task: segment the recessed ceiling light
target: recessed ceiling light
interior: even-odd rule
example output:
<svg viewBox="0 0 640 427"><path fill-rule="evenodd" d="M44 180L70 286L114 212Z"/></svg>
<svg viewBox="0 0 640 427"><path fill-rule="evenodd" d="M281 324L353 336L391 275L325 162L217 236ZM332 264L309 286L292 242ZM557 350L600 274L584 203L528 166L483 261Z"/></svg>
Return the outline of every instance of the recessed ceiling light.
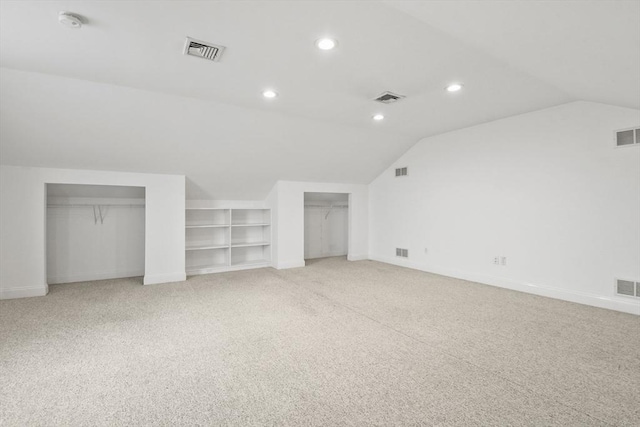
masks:
<svg viewBox="0 0 640 427"><path fill-rule="evenodd" d="M446 90L449 92L456 92L462 89L463 85L464 84L458 83L452 83L446 87Z"/></svg>
<svg viewBox="0 0 640 427"><path fill-rule="evenodd" d="M328 38L322 38L316 41L316 45L319 49L324 50L331 50L335 48L338 42L334 39Z"/></svg>
<svg viewBox="0 0 640 427"><path fill-rule="evenodd" d="M277 97L277 93L274 91L269 89L262 92L262 94L265 98L272 99Z"/></svg>
<svg viewBox="0 0 640 427"><path fill-rule="evenodd" d="M376 121L380 121L384 119L384 115L382 114L376 114L371 118Z"/></svg>

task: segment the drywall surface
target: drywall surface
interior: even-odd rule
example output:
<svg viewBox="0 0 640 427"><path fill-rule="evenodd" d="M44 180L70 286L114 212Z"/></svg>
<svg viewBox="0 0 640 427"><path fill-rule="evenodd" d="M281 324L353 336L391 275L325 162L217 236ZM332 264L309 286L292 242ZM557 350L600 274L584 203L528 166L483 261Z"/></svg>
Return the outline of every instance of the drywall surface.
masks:
<svg viewBox="0 0 640 427"><path fill-rule="evenodd" d="M146 192L145 227L145 272L144 283L149 284L185 280L184 230L185 222L185 176L97 171L3 166L0 169L0 268L0 297L5 298L45 295L48 290L46 279L46 183L132 186L145 187Z"/></svg>
<svg viewBox="0 0 640 427"><path fill-rule="evenodd" d="M145 213L144 194L142 199L74 197L51 197L51 192L47 190L47 283L52 284L129 277L144 276L145 232ZM103 188L124 188L106 186Z"/></svg>
<svg viewBox="0 0 640 427"><path fill-rule="evenodd" d="M355 260L368 259L368 189L367 185L305 182L279 181L267 198L267 202L272 209L272 220L274 224L274 242L272 256L273 267L280 269L305 266L304 257L304 192L332 193L349 193L349 213L348 260Z"/></svg>
<svg viewBox="0 0 640 427"><path fill-rule="evenodd" d="M417 141L417 137L385 132L384 127L371 127L367 112L363 117L364 127L313 120L285 114L278 108L286 98L270 103L265 111L212 101L157 93L120 86L0 68L0 149L2 164L41 167L122 171L186 175L188 199L226 200L230 199L263 200L277 180L292 177L298 180L368 183L395 158ZM248 91L260 99L260 87ZM199 67L210 69L211 64L194 62ZM181 62L192 64L193 58L180 58Z"/></svg>
<svg viewBox="0 0 640 427"><path fill-rule="evenodd" d="M413 147L370 185L370 255L372 259L480 282L597 306L640 314L640 300L615 295L614 278L640 280L640 146L614 148L614 130L640 125L640 111L590 102L574 102L557 107L501 120L425 139ZM408 248L409 259L395 258L395 248ZM408 167L408 176L395 178L394 171L398 167Z"/></svg>
<svg viewBox="0 0 640 427"><path fill-rule="evenodd" d="M309 259L339 256L343 256L348 254L347 243L348 245L348 207L344 206L313 206L305 205L304 216L304 227L305 231L304 238L305 247L304 258Z"/></svg>
<svg viewBox="0 0 640 427"><path fill-rule="evenodd" d="M332 193L305 193L304 198L305 209L304 214L304 259L309 259L348 255L348 194Z"/></svg>
<svg viewBox="0 0 640 427"><path fill-rule="evenodd" d="M277 182L270 191L265 200L265 206L271 209L271 263L275 268L278 264L278 237L279 233L278 218L278 185Z"/></svg>
<svg viewBox="0 0 640 427"><path fill-rule="evenodd" d="M186 200L186 208L189 209L209 208L216 209L265 209L269 207L264 200L215 200L195 199L190 200Z"/></svg>

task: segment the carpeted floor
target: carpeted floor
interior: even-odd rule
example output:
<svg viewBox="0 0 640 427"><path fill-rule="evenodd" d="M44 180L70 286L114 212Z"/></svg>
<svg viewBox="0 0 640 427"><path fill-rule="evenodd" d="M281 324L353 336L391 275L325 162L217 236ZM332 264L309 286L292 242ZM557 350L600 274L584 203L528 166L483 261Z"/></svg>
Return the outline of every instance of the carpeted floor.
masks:
<svg viewBox="0 0 640 427"><path fill-rule="evenodd" d="M0 301L0 426L185 425L325 425L481 425L544 426L638 425L640 418L640 317L491 287L369 261L349 262L339 257L308 262L307 268L280 271L265 269L192 277L186 282L142 287L139 279L123 279L51 286L47 297Z"/></svg>

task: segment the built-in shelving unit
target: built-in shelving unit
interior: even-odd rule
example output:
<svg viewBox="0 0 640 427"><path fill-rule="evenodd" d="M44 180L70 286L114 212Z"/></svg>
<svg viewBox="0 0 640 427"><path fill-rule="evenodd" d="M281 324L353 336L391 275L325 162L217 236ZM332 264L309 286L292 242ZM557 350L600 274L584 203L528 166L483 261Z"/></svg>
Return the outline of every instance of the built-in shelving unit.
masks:
<svg viewBox="0 0 640 427"><path fill-rule="evenodd" d="M248 209L204 208L187 208L186 215L185 247L186 251L186 267L188 275L202 274L269 266L271 259L271 213L269 209Z"/></svg>

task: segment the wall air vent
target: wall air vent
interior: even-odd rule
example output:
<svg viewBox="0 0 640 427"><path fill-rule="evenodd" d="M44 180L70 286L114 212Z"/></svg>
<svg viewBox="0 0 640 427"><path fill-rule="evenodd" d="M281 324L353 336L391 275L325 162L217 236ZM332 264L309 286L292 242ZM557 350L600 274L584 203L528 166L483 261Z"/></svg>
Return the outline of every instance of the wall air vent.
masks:
<svg viewBox="0 0 640 427"><path fill-rule="evenodd" d="M640 145L640 127L636 128L633 128L621 130L615 132L615 143L617 147Z"/></svg>
<svg viewBox="0 0 640 427"><path fill-rule="evenodd" d="M407 176L408 174L408 169L407 167L403 167L401 168L396 168L395 171L395 175L396 177Z"/></svg>
<svg viewBox="0 0 640 427"><path fill-rule="evenodd" d="M397 257L401 257L408 258L408 249L396 248L396 255Z"/></svg>
<svg viewBox="0 0 640 427"><path fill-rule="evenodd" d="M387 104L393 103L405 98L405 96L386 91L381 94L375 98L374 97L374 101L375 101Z"/></svg>
<svg viewBox="0 0 640 427"><path fill-rule="evenodd" d="M616 279L616 294L625 296L636 297L640 298L640 282L629 281L629 280Z"/></svg>
<svg viewBox="0 0 640 427"><path fill-rule="evenodd" d="M216 45L191 38L187 36L184 49L184 54L214 61L219 61L225 49L225 46Z"/></svg>

